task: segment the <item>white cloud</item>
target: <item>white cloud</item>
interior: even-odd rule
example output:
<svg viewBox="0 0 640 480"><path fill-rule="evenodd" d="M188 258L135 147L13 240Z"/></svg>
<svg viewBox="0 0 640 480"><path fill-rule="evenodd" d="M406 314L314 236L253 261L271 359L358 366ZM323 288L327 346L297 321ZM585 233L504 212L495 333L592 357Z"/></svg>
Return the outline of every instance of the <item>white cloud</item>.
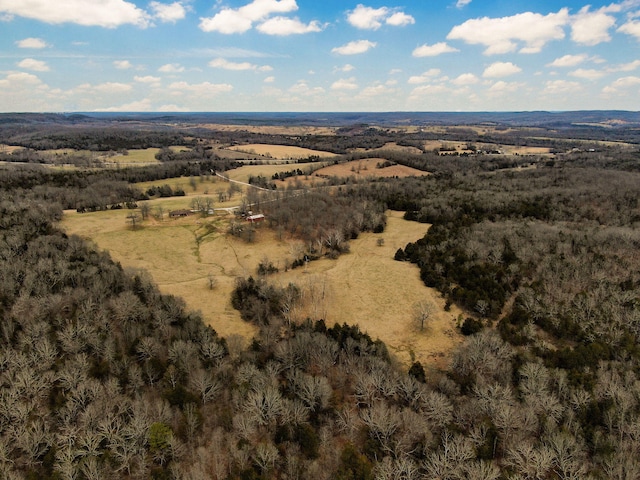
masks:
<svg viewBox="0 0 640 480"><path fill-rule="evenodd" d="M153 12L153 16L162 22L167 23L174 23L185 18L186 14L186 9L181 2L175 2L171 4L164 4L156 1L152 1L149 6Z"/></svg>
<svg viewBox="0 0 640 480"><path fill-rule="evenodd" d="M576 15L572 17L571 26L572 31L571 36L572 40L580 44L591 46L610 41L609 29L615 25L615 18L607 13L606 7L594 12L589 11L590 6L585 6Z"/></svg>
<svg viewBox="0 0 640 480"><path fill-rule="evenodd" d="M359 40L357 41L352 41L342 46L338 47L332 49L332 53L343 55L351 55L365 53L370 49L376 47L377 43L366 40Z"/></svg>
<svg viewBox="0 0 640 480"><path fill-rule="evenodd" d="M49 66L44 61L36 60L31 58L27 58L19 62L17 65L21 68L29 70L41 72L45 72L50 70Z"/></svg>
<svg viewBox="0 0 640 480"><path fill-rule="evenodd" d="M353 26L359 29L375 30L381 27L384 20L389 14L389 10L387 7L383 7L376 9L359 4L354 10L349 12L347 16L347 21Z"/></svg>
<svg viewBox="0 0 640 480"><path fill-rule="evenodd" d="M393 26L407 26L405 25L415 24L415 21L414 17L403 12L396 12L386 19L386 24Z"/></svg>
<svg viewBox="0 0 640 480"><path fill-rule="evenodd" d="M471 0L457 0L456 7L458 8L462 8L471 3L473 1Z"/></svg>
<svg viewBox="0 0 640 480"><path fill-rule="evenodd" d="M495 62L489 66L485 69L482 76L485 78L499 78L509 76L518 73L522 71L522 69L516 65L510 62Z"/></svg>
<svg viewBox="0 0 640 480"><path fill-rule="evenodd" d="M275 77L273 76L268 76L270 77L266 77L263 81L265 83L274 83L275 81Z"/></svg>
<svg viewBox="0 0 640 480"><path fill-rule="evenodd" d="M175 93L182 94L187 93L195 96L196 97L209 97L218 95L223 93L227 93L233 90L233 86L228 84L213 84L209 82L204 82L197 84L190 84L184 81L171 83L168 88Z"/></svg>
<svg viewBox="0 0 640 480"><path fill-rule="evenodd" d="M557 58L552 62L546 65L552 67L571 67L576 66L583 62L588 58L586 54L581 54L577 55L565 55L561 57Z"/></svg>
<svg viewBox="0 0 640 480"><path fill-rule="evenodd" d="M580 83L571 81L563 80L554 80L550 81L547 81L544 88L543 93L548 94L554 95L561 94L573 93L581 89Z"/></svg>
<svg viewBox="0 0 640 480"><path fill-rule="evenodd" d="M115 68L122 70L124 70L132 68L134 66L127 60L117 60L112 62Z"/></svg>
<svg viewBox="0 0 640 480"><path fill-rule="evenodd" d="M413 50L412 55L415 57L428 57L437 56L445 53L458 52L459 50L455 48L450 46L444 42L440 42L432 45L425 44Z"/></svg>
<svg viewBox="0 0 640 480"><path fill-rule="evenodd" d="M408 84L419 84L426 83L432 80L434 78L441 74L441 69L433 68L420 75L415 76L411 76L408 80Z"/></svg>
<svg viewBox="0 0 640 480"><path fill-rule="evenodd" d="M129 92L134 88L129 84L117 82L106 82L101 84L93 85L87 83L79 85L77 88L78 91L89 94L120 94Z"/></svg>
<svg viewBox="0 0 640 480"><path fill-rule="evenodd" d="M36 76L30 73L22 72L10 72L5 78L0 78L0 111L6 112L17 111L42 111L63 110L63 92L51 89Z"/></svg>
<svg viewBox="0 0 640 480"><path fill-rule="evenodd" d="M640 40L640 21L633 20L629 20L629 21L622 25L617 31L623 33L633 36L638 40Z"/></svg>
<svg viewBox="0 0 640 480"><path fill-rule="evenodd" d="M232 62L223 58L218 58L210 61L208 65L213 68L219 68L227 70L236 71L250 70L259 71L269 71L273 70L269 65L260 66L256 65L249 62Z"/></svg>
<svg viewBox="0 0 640 480"><path fill-rule="evenodd" d="M146 84L159 85L161 81L161 77L147 76L134 76L134 81Z"/></svg>
<svg viewBox="0 0 640 480"><path fill-rule="evenodd" d="M464 86L476 84L479 82L479 78L475 75L471 73L465 73L460 75L451 81L454 85L459 86Z"/></svg>
<svg viewBox="0 0 640 480"><path fill-rule="evenodd" d="M255 22L263 21L273 14L280 13L287 13L298 10L296 0L255 0L250 3L237 9L225 8L211 18L201 18L200 27L203 31L208 32L214 31L225 34L243 33L250 30Z"/></svg>
<svg viewBox="0 0 640 480"><path fill-rule="evenodd" d="M185 68L179 64L174 63L172 64L166 64L162 66L157 70L160 72L165 73L169 73L171 74L184 72Z"/></svg>
<svg viewBox="0 0 640 480"><path fill-rule="evenodd" d="M461 24L454 27L446 37L451 40L461 40L469 44L486 46L484 55L502 54L515 51L520 43L525 45L519 49L521 53L538 53L549 41L562 39L566 36L563 28L569 21L568 9L564 8L558 12L545 15L530 12L526 12L507 17L493 18L486 17L468 20Z"/></svg>
<svg viewBox="0 0 640 480"><path fill-rule="evenodd" d="M446 93L450 91L446 86L442 85L435 85L431 84L417 87L411 91L411 96L427 96L440 95Z"/></svg>
<svg viewBox="0 0 640 480"><path fill-rule="evenodd" d="M298 95L302 95L308 97L321 95L325 95L325 89L321 87L310 87L305 80L299 80L296 84L289 88L288 92Z"/></svg>
<svg viewBox="0 0 640 480"><path fill-rule="evenodd" d="M108 28L114 28L126 24L131 24L146 28L149 24L149 15L132 3L124 0L104 0L98 1L76 0L58 0L54 1L48 0L0 0L0 13L23 17L51 24L75 23L84 26L98 26Z"/></svg>
<svg viewBox="0 0 640 480"><path fill-rule="evenodd" d="M358 89L358 85L354 77L346 79L340 79L334 82L331 86L331 90L354 90Z"/></svg>
<svg viewBox="0 0 640 480"><path fill-rule="evenodd" d="M181 107L177 105L173 104L166 104L159 106L156 110L156 111L161 112L187 112L192 111L190 108L186 107Z"/></svg>
<svg viewBox="0 0 640 480"><path fill-rule="evenodd" d="M342 72L346 73L354 70L355 68L353 65L349 64L345 64L344 66L340 67L335 67L333 71L334 73L338 72Z"/></svg>
<svg viewBox="0 0 640 480"><path fill-rule="evenodd" d="M577 69L577 70L570 72L569 75L579 78L590 80L596 80L606 75L607 73L599 70L591 69Z"/></svg>
<svg viewBox="0 0 640 480"><path fill-rule="evenodd" d="M616 94L623 93L630 88L640 86L640 77L634 76L628 76L626 77L622 77L616 80L609 85L603 88L602 92L605 94Z"/></svg>
<svg viewBox="0 0 640 480"><path fill-rule="evenodd" d="M42 49L48 47L48 45L43 39L37 38L29 37L31 38L26 38L22 40L15 42L18 47L21 48L38 49Z"/></svg>
<svg viewBox="0 0 640 480"><path fill-rule="evenodd" d="M305 24L296 18L292 19L287 17L278 16L267 20L257 27L257 30L262 33L270 35L286 36L296 34L302 34L322 31L323 29L319 22L313 21L308 24Z"/></svg>
<svg viewBox="0 0 640 480"><path fill-rule="evenodd" d="M111 107L105 108L98 108L93 111L108 112L145 112L152 111L152 102L148 99L141 100L135 101L118 106Z"/></svg>
<svg viewBox="0 0 640 480"><path fill-rule="evenodd" d="M520 82L513 82L497 81L488 89L488 93L493 96L500 95L507 93L513 93L517 92L521 90L525 87L525 84Z"/></svg>
<svg viewBox="0 0 640 480"><path fill-rule="evenodd" d="M626 72L635 70L640 67L640 60L635 60L633 61L625 64L621 64L615 67L610 68L609 71L613 72L620 71L624 71Z"/></svg>
<svg viewBox="0 0 640 480"><path fill-rule="evenodd" d="M392 9L384 6L376 9L359 4L354 10L348 12L347 17L347 21L355 28L366 30L376 30L380 28L384 22L389 25L394 26L404 26L415 23L415 19L410 15L396 9Z"/></svg>
<svg viewBox="0 0 640 480"><path fill-rule="evenodd" d="M358 95L358 97L363 97L367 98L376 97L384 95L390 95L395 93L395 90L384 84L377 84L375 85L369 86L363 89Z"/></svg>

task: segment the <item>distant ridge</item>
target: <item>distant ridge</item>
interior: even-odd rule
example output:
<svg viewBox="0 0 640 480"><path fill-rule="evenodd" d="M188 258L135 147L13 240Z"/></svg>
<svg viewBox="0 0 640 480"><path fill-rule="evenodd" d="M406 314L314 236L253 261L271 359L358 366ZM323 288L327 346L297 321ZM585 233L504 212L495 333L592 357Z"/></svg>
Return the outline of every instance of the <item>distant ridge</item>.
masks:
<svg viewBox="0 0 640 480"><path fill-rule="evenodd" d="M274 125L347 126L353 125L390 126L414 125L418 126L439 125L458 125L531 126L550 128L576 127L593 128L640 127L640 112L615 110L587 110L558 112L538 111L514 112L302 112L228 112L220 113L198 112L185 113L161 112L127 112L113 113L91 112L56 113L14 113L0 114L0 124L35 124L40 123L63 124L78 124L136 122L164 124L169 123L194 124L207 123L233 125Z"/></svg>

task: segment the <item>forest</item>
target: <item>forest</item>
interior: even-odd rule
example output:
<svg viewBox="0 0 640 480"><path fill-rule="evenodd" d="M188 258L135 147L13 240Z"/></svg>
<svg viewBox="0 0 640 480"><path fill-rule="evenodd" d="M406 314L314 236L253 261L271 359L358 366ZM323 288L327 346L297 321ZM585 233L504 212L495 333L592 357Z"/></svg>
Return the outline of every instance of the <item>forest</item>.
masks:
<svg viewBox="0 0 640 480"><path fill-rule="evenodd" d="M257 333L245 348L237 336L221 337L177 297L161 293L148 275L119 265L106 253L57 227L64 209L103 208L149 198L134 183L229 170L238 165L218 157L169 159L153 166L114 169L84 168L58 171L36 163L0 163L0 477L8 479L414 479L540 480L561 479L640 479L640 255L640 147L634 143L585 151L569 137L558 140L567 149L550 157L454 156L376 151L375 156L431 172L429 176L358 181L333 179L330 185L301 192L275 191L250 194L269 215L266 227L303 240L306 259L349 255L348 241L366 231L384 231L386 210L404 210L406 219L432 225L425 236L397 250L395 260L414 264L425 284L466 313L459 324L466 341L451 354L448 367L398 364L383 343L348 322L328 326L321 317L293 323L287 313L299 294L297 286L271 283L267 274L238 278L230 301L246 321L257 325ZM53 136L49 125L40 132L35 126L22 146L36 150L41 142L54 142L90 150L111 137ZM143 141L167 147L182 142L184 131L155 131L149 139L138 129L108 147ZM377 148L365 131L334 147L347 153L338 162L368 153L348 152L349 145ZM3 143L20 129L12 123L1 124ZM208 136L223 141L229 133L208 132ZM305 145L318 145L330 138L306 139ZM232 141L257 141L243 133ZM633 137L633 131L615 131L615 136Z"/></svg>

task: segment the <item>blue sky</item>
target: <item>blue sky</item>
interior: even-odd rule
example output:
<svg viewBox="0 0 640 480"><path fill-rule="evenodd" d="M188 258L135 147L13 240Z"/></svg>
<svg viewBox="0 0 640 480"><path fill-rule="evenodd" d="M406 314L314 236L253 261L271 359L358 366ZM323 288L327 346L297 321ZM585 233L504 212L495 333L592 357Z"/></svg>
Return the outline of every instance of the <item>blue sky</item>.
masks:
<svg viewBox="0 0 640 480"><path fill-rule="evenodd" d="M331 0L0 0L0 111L222 111L501 111L604 109L640 110L640 0L615 2L439 0L369 1Z"/></svg>

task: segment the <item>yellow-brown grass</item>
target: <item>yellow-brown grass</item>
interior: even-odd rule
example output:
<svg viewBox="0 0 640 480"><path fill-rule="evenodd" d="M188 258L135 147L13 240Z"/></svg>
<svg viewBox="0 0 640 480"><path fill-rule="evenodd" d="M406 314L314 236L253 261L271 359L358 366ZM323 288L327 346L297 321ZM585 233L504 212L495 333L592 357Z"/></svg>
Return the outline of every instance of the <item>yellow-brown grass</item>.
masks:
<svg viewBox="0 0 640 480"><path fill-rule="evenodd" d="M62 223L63 228L70 234L77 234L93 241L99 248L107 250L125 267L146 269L163 292L183 297L189 308L201 311L206 322L224 336L239 334L248 340L255 333L254 327L241 320L238 313L230 306L230 297L236 278L256 274L257 267L266 257L282 271L270 277L270 281L284 285L291 281L300 286L311 301L297 314L324 318L328 324L341 323L357 324L374 338L383 340L397 359L405 364L418 360L427 364L444 366L448 352L461 340L455 331L456 311L444 312L443 301L437 293L421 284L417 267L407 263L393 261L393 255L397 249L423 236L427 229L426 225L404 221L398 212L390 212L387 230L382 234L364 234L351 243L351 253L342 256L337 260L320 260L312 262L305 268L284 271L283 267L295 258L298 242L291 239L278 240L269 229L260 228L255 243L248 244L225 233L229 217L218 216L203 218L196 215L180 219L148 220L137 230L132 230L126 219L128 211L119 210L82 214L67 210ZM422 333L413 322L413 305L425 299L438 307L429 326ZM209 289L210 274L218 283L213 290ZM159 204L152 201L152 210ZM377 245L382 237L384 245Z"/></svg>
<svg viewBox="0 0 640 480"><path fill-rule="evenodd" d="M250 144L248 145L240 145L229 147L230 149L250 154L254 154L276 159L296 159L307 158L310 156L317 156L323 158L329 158L334 157L337 155L330 152L315 150L293 146L261 144Z"/></svg>
<svg viewBox="0 0 640 480"><path fill-rule="evenodd" d="M335 176L341 178L355 176L356 178L387 177L424 176L430 174L429 173L402 165L394 165L383 168L377 168L378 165L384 163L386 160L382 158L368 158L334 165L330 165L315 172L314 175L319 176Z"/></svg>
<svg viewBox="0 0 640 480"><path fill-rule="evenodd" d="M285 172L299 169L304 172L311 171L326 163L313 163L274 164L254 165L247 165L222 173L224 175L233 180L244 182L248 182L250 176L261 176L265 177L269 180L277 173Z"/></svg>

